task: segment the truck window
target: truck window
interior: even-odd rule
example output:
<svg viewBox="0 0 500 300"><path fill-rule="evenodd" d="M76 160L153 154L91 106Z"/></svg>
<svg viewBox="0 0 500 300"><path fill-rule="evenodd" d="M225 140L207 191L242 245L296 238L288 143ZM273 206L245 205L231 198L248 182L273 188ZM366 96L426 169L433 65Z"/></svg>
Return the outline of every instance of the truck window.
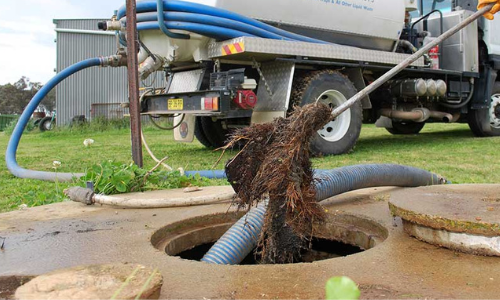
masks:
<svg viewBox="0 0 500 300"><path fill-rule="evenodd" d="M430 12L435 9L437 9L444 13L446 12L450 12L452 8L452 0L425 0L417 2L419 3L419 9L421 13L421 15L424 15ZM421 6L423 2L423 10Z"/></svg>

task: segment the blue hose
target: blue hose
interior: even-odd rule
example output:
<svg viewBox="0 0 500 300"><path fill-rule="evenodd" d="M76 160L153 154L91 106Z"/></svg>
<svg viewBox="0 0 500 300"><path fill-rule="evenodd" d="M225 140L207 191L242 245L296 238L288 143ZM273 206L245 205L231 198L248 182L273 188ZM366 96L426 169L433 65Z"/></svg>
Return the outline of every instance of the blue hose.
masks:
<svg viewBox="0 0 500 300"><path fill-rule="evenodd" d="M228 28L214 26L194 23L176 22L167 22L169 28L173 29L189 31L205 36L217 39L218 40L225 40L230 39L236 36L239 37L255 37L253 35ZM138 31L150 30L159 29L157 22L145 22L147 23L142 23L137 26Z"/></svg>
<svg viewBox="0 0 500 300"><path fill-rule="evenodd" d="M214 26L222 28L228 28L263 38L285 40L292 40L285 37L268 31L252 25L228 19L206 15L201 15L192 13L176 12L166 12L163 16L171 22L177 22L192 23L204 25ZM157 17L156 13L144 13L137 16L137 24L148 22L157 22ZM121 20L126 24L126 18ZM141 28L139 24L137 29Z"/></svg>
<svg viewBox="0 0 500 300"><path fill-rule="evenodd" d="M194 176L199 175L199 176L211 179L226 179L227 177L224 170L203 170L201 171L186 171L185 174L187 176Z"/></svg>
<svg viewBox="0 0 500 300"><path fill-rule="evenodd" d="M157 23L160 30L166 35L171 38L182 39L190 39L189 35L174 33L170 32L165 24L165 20L163 12L164 10L164 4L163 0L157 0Z"/></svg>
<svg viewBox="0 0 500 300"><path fill-rule="evenodd" d="M40 103L53 88L63 80L77 72L87 68L102 65L102 58L92 58L77 63L65 69L54 77L41 88L29 103L19 119L10 139L6 152L5 160L6 160L7 167L12 174L17 177L43 180L50 181L71 181L77 174L65 173L45 172L26 169L19 166L16 159L16 154L19 144L21 138L25 128L30 120L31 116L39 105Z"/></svg>
<svg viewBox="0 0 500 300"><path fill-rule="evenodd" d="M238 22L262 29L270 34L274 34L290 40L306 42L327 44L327 42L293 33L283 30L259 21L241 15L233 12L222 9L195 3L173 0L163 0L164 11L169 12L179 12L196 14L200 21L207 16L218 17ZM161 18L158 9L157 0L153 1L143 1L137 3L137 11L139 18L142 13L157 12L157 18ZM124 6L119 9L117 17L121 19L126 16L126 8ZM167 28L174 29L170 27L169 23L167 21ZM232 38L241 37L236 35L231 37ZM212 35L217 35L217 32L213 32ZM247 34L251 34L248 31Z"/></svg>
<svg viewBox="0 0 500 300"><path fill-rule="evenodd" d="M264 219L267 207L267 201L260 204L255 208L251 209L248 213L234 224L219 240L202 259L201 261L213 264L228 264L233 265L241 263L244 259L255 247L256 243L258 240L264 223Z"/></svg>
<svg viewBox="0 0 500 300"><path fill-rule="evenodd" d="M331 170L323 170L315 171L315 181L316 197L318 201L324 200L337 195L351 191L365 188L386 186L413 187L433 185L446 183L445 179L437 175L427 171L411 167L391 164L369 164L344 167ZM252 209L227 231L205 255L201 261L213 264L238 264L256 247L260 233L264 223L264 218L259 216L265 213L267 206L267 202L259 204L256 208Z"/></svg>

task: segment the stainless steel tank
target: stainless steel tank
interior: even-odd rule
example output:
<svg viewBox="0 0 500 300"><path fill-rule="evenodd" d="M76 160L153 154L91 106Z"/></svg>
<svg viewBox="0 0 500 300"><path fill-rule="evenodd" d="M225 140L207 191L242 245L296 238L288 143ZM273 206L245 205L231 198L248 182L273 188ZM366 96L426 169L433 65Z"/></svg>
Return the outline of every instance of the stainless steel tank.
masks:
<svg viewBox="0 0 500 300"><path fill-rule="evenodd" d="M394 51L404 25L405 7L417 0L275 0L253 0L249 1L237 0L184 0L188 2L199 3L228 10L237 13L268 23L286 30L307 36L339 44L384 51ZM159 29L140 32L141 41L145 43L152 52L162 56L171 64L202 60L207 58L207 46L210 40L209 38L195 34L191 34L191 40L183 40L167 38Z"/></svg>
<svg viewBox="0 0 500 300"><path fill-rule="evenodd" d="M225 9L275 25L286 30L327 41L369 49L374 49L392 52L400 36L404 24L405 10L406 4L404 0L280 0L253 0L249 1L235 0L216 0L214 6Z"/></svg>

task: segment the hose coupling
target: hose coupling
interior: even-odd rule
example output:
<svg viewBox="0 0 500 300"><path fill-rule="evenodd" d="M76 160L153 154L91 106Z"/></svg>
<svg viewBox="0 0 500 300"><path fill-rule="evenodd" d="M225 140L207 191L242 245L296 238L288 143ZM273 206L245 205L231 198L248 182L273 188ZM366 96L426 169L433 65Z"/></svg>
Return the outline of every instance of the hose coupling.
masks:
<svg viewBox="0 0 500 300"><path fill-rule="evenodd" d="M120 52L117 54L104 57L100 57L101 61L101 66L104 67L118 67L127 66L127 56L125 52Z"/></svg>
<svg viewBox="0 0 500 300"><path fill-rule="evenodd" d="M94 192L90 189L79 187L72 187L65 190L64 189L64 194L70 198L70 200L83 203L87 205L94 205L95 203L94 196Z"/></svg>
<svg viewBox="0 0 500 300"><path fill-rule="evenodd" d="M140 77L144 80L156 71L160 70L163 67L164 61L162 58L157 55L152 55L150 56L140 65L139 70Z"/></svg>
<svg viewBox="0 0 500 300"><path fill-rule="evenodd" d="M104 21L98 22L98 29L105 31L124 31L125 29L121 21L117 20L112 20L110 21Z"/></svg>

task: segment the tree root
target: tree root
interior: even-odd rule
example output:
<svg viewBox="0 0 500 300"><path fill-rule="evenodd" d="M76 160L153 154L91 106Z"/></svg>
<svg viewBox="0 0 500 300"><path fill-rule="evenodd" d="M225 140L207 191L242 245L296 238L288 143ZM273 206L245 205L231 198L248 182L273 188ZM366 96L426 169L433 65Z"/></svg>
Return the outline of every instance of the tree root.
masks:
<svg viewBox="0 0 500 300"><path fill-rule="evenodd" d="M292 115L286 119L280 118L271 123L254 125L250 127L238 130L233 133L228 144L222 149L229 149L243 140L246 144L239 154L226 164L226 172L229 180L237 194L240 207L250 207L268 197L269 204L265 219L264 227L258 243L258 251L261 255L263 263L291 263L300 259L300 252L307 247L312 234L312 223L323 219L325 213L316 201L316 194L313 184L313 173L310 158L309 142L319 129L331 120L331 111L329 107L320 103L316 103L296 108Z"/></svg>

